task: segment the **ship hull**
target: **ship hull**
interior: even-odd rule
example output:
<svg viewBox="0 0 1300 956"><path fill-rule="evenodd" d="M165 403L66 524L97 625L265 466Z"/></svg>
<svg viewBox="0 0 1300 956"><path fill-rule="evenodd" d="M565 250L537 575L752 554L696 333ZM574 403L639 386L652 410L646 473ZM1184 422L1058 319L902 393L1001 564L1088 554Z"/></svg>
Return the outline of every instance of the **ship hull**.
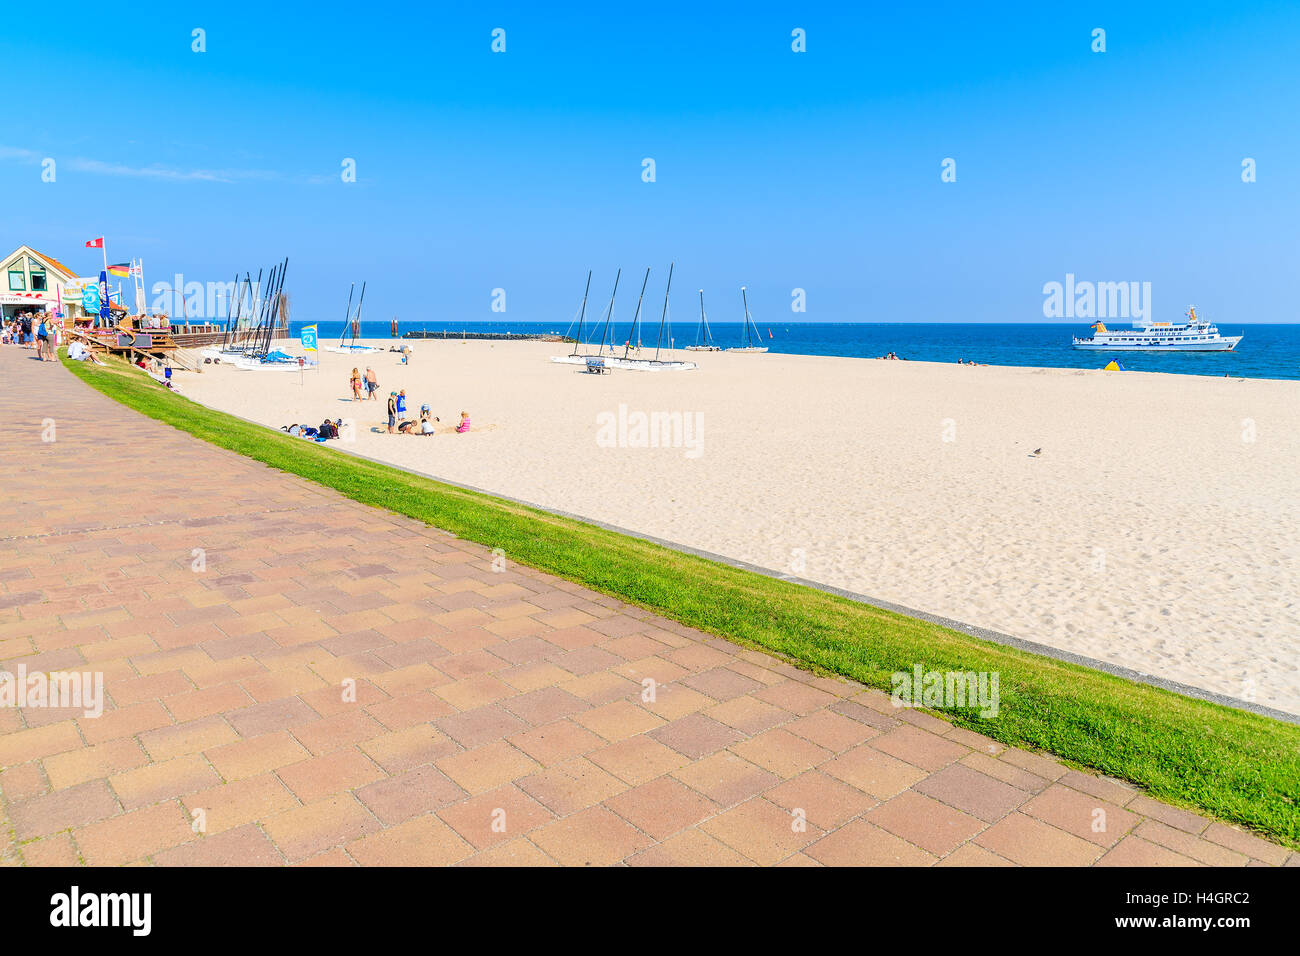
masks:
<svg viewBox="0 0 1300 956"><path fill-rule="evenodd" d="M1234 351L1242 336L1226 336L1215 341L1160 344L1097 342L1093 340L1075 340L1072 348L1099 351L1181 352L1213 352Z"/></svg>

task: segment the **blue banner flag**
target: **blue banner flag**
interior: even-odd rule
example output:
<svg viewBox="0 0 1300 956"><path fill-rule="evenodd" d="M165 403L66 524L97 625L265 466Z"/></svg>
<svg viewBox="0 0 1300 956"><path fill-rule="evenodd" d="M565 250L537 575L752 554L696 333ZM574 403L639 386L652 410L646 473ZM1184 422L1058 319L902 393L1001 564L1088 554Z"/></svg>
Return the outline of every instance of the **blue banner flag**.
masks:
<svg viewBox="0 0 1300 956"><path fill-rule="evenodd" d="M98 291L100 300L99 311L100 318L107 323L110 319L110 313L108 291L107 271L102 270L100 274L99 285Z"/></svg>
<svg viewBox="0 0 1300 956"><path fill-rule="evenodd" d="M317 351L317 326L314 324L302 328L300 332L300 340L302 348L306 351Z"/></svg>

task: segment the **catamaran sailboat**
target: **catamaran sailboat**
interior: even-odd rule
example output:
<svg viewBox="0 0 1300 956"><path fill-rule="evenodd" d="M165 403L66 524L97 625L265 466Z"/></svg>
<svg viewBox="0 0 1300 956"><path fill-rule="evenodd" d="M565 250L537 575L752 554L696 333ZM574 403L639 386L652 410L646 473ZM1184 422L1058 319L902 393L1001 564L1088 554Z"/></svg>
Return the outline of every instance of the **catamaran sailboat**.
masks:
<svg viewBox="0 0 1300 956"><path fill-rule="evenodd" d="M586 365L589 358L601 358L606 368L646 371L685 370L698 368L696 363L661 359L662 343L667 322L669 297L673 268L671 263L656 344L654 359L630 358L629 354L634 341L639 352L641 346L639 334L641 306L650 270L646 269L646 274L623 355L619 357L615 355L616 347L608 337L621 270L618 272L603 326L600 345L594 357L579 353L582 343L582 334L586 303L590 285L591 271L588 276L587 287L579 314L573 352L568 355L551 357L553 362L564 364ZM606 340L610 341L609 356L605 356Z"/></svg>
<svg viewBox="0 0 1300 956"><path fill-rule="evenodd" d="M697 335L696 344L684 347L688 351L722 351L721 347L713 343L704 308L703 289L699 290L700 301L701 323Z"/></svg>
<svg viewBox="0 0 1300 956"><path fill-rule="evenodd" d="M741 287L744 309L745 328L744 333L744 345L737 347L728 348L727 352L758 353L764 353L768 351L767 347L761 345L761 333L758 329L749 312L747 305L746 287Z"/></svg>
<svg viewBox="0 0 1300 956"><path fill-rule="evenodd" d="M361 312L367 283L363 280L363 287L355 316L353 316L351 308L352 297L355 291L355 282L351 286L345 320L344 330L337 346L324 346L325 351L341 353L365 353L381 351L378 347L357 344L361 317Z"/></svg>
<svg viewBox="0 0 1300 956"><path fill-rule="evenodd" d="M1110 331L1101 320L1091 326L1095 334L1089 338L1072 337L1072 347L1079 349L1118 351L1233 351L1244 335L1222 337L1216 325L1198 317L1194 305L1186 312L1187 322L1181 324L1157 323L1135 324L1131 329Z"/></svg>

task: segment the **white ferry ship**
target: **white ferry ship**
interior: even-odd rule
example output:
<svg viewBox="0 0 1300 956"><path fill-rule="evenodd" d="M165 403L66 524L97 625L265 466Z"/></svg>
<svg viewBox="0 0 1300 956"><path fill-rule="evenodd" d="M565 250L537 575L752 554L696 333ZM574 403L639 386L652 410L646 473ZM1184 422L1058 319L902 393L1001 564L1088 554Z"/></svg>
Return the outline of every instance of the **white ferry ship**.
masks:
<svg viewBox="0 0 1300 956"><path fill-rule="evenodd" d="M1244 335L1222 336L1215 325L1197 316L1193 305L1187 313L1188 321L1182 324L1149 323L1126 330L1109 330L1100 320L1093 325L1094 335L1087 338L1073 337L1073 348L1116 351L1233 351Z"/></svg>

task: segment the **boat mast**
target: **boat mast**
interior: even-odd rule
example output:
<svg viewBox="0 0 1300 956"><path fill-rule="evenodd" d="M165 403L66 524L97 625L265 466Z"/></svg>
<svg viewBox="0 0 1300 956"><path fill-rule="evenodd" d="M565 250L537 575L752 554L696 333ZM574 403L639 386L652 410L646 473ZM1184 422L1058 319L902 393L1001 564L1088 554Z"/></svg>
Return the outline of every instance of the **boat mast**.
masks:
<svg viewBox="0 0 1300 956"><path fill-rule="evenodd" d="M751 321L747 306L746 286L741 286L742 295L742 299L744 306L745 334L744 347L748 348L751 347L751 340L750 327Z"/></svg>
<svg viewBox="0 0 1300 956"><path fill-rule="evenodd" d="M589 270L586 286L582 303L576 336L575 335L574 349L570 356L577 356L579 347L581 343L581 339L585 309L587 302L592 274L592 270Z"/></svg>
<svg viewBox="0 0 1300 956"><path fill-rule="evenodd" d="M354 348L358 337L363 302L366 289L366 281L363 279L363 285L358 303L358 307L355 319L352 323L352 344Z"/></svg>
<svg viewBox="0 0 1300 956"><path fill-rule="evenodd" d="M650 272L650 268L648 266L643 282L643 286L638 301L634 315L632 326L628 334L628 339L625 345L625 350L624 359L627 359L632 338L637 334L638 322L645 290ZM615 345L611 342L611 354Z"/></svg>
<svg viewBox="0 0 1300 956"><path fill-rule="evenodd" d="M621 275L621 267L616 274L616 279L610 301L607 311L605 324L602 331L602 337L600 346L597 355L603 355L603 351L610 324L612 319L612 313L617 289Z"/></svg>
<svg viewBox="0 0 1300 956"><path fill-rule="evenodd" d="M701 318L701 325L700 332L697 332L697 345L700 344L700 335L702 332L703 338L703 346L708 347L712 347L711 334L707 324L703 295L703 290L699 290Z"/></svg>
<svg viewBox="0 0 1300 956"><path fill-rule="evenodd" d="M666 315L668 310L669 296L674 265L674 263L670 263L670 269L665 292L664 304L656 342L655 361L658 362L661 348L664 327L666 320Z"/></svg>
<svg viewBox="0 0 1300 956"><path fill-rule="evenodd" d="M351 316L351 304L353 296L355 292L355 282L353 281L350 288L349 298L345 314L345 318L344 329L341 335L339 343L341 349L348 334Z"/></svg>

